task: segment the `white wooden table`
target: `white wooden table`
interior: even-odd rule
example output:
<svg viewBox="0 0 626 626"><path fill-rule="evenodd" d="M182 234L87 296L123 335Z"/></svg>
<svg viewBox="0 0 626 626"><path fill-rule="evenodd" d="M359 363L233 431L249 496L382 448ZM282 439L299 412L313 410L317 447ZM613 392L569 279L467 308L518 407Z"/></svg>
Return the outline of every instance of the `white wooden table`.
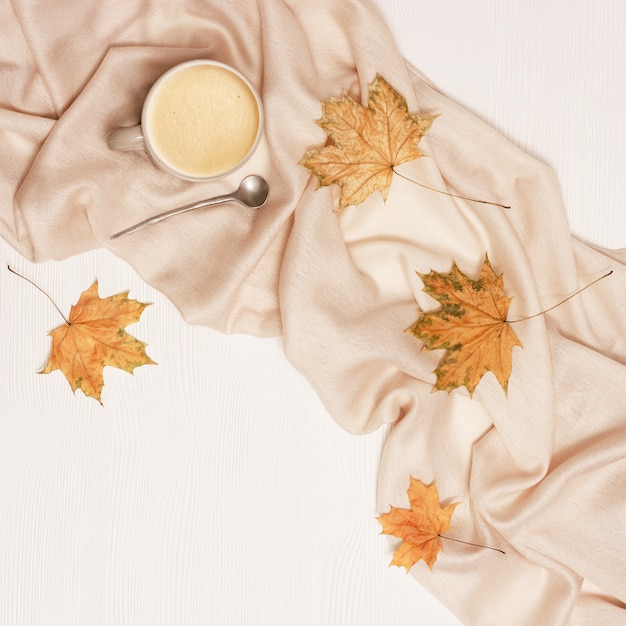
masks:
<svg viewBox="0 0 626 626"><path fill-rule="evenodd" d="M133 376L112 368L105 369L104 406L71 391L62 374L38 375L47 358L51 342L46 334L62 321L50 303L30 285L2 269L0 279L0 626L368 626L451 625L459 622L400 569L387 567L391 554L374 516L377 466L386 431L362 437L347 435L334 424L309 386L284 359L279 341L222 335L205 328L187 327L171 304L107 251L95 251L67 261L32 265L0 241L0 260L36 281L65 312L97 277L102 297L129 289L131 297L153 303L129 332L149 343L148 352L160 365L138 368ZM624 71L626 4L620 0L482 0L376 0L406 57L450 96L499 129L515 143L555 168L560 179L574 234L596 245L626 247L626 80Z"/></svg>

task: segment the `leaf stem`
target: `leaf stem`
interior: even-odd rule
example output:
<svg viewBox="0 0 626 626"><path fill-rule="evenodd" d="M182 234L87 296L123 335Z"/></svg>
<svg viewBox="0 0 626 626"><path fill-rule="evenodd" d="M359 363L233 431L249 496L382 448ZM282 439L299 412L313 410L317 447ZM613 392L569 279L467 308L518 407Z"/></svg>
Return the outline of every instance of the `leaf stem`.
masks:
<svg viewBox="0 0 626 626"><path fill-rule="evenodd" d="M563 304L578 295L582 292L588 288L592 286L601 280L609 276L614 272L611 269L610 271L594 280L588 284L574 292L563 300L552 306L540 312L536 313L532 315L513 320L506 320L506 322L510 324L528 320L545 314L549 312Z"/></svg>
<svg viewBox="0 0 626 626"><path fill-rule="evenodd" d="M63 313L49 295L34 282L30 279L26 277L12 269L10 265L7 265L7 268L10 272L28 282L41 292L41 293L45 295L55 308L61 316L65 322L69 325L70 323Z"/></svg>
<svg viewBox="0 0 626 626"><path fill-rule="evenodd" d="M487 204L507 209L511 209L511 206L489 201L477 199L455 194L439 189L424 184L410 178L398 172L395 168L391 168L395 174L400 177L426 189L452 197L469 201L478 203Z"/></svg>
<svg viewBox="0 0 626 626"><path fill-rule="evenodd" d="M445 539L468 545L492 550L497 551L503 554L507 554L502 550L494 547L481 544L477 544L446 536L447 535L438 534L439 537Z"/></svg>

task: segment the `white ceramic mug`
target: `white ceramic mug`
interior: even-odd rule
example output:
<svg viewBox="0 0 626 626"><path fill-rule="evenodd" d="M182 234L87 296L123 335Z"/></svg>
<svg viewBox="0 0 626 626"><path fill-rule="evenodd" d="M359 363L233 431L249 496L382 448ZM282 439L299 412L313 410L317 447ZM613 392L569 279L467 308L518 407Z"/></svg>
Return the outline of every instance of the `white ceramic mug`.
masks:
<svg viewBox="0 0 626 626"><path fill-rule="evenodd" d="M251 82L237 70L220 62L199 59L182 63L165 72L152 86L143 104L140 125L115 129L107 135L107 144L111 149L124 151L145 149L154 162L164 169L186 180L203 181L227 175L239 168L251 157L260 142L263 131L263 111L260 97Z"/></svg>

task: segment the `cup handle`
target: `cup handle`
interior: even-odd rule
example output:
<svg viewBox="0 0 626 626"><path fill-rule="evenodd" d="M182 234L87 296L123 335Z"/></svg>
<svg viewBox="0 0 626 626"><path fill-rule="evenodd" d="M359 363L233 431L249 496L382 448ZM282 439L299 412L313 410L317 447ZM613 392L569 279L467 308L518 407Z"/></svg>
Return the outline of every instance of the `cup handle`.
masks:
<svg viewBox="0 0 626 626"><path fill-rule="evenodd" d="M126 127L118 128L110 132L107 136L107 144L110 149L118 151L127 151L140 150L144 148L144 139L141 125L130 127Z"/></svg>

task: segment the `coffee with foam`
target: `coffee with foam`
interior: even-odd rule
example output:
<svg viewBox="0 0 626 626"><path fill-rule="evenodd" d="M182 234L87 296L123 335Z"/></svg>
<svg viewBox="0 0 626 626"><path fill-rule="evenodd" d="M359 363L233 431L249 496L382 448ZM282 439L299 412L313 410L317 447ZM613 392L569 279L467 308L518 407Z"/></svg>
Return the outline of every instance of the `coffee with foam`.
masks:
<svg viewBox="0 0 626 626"><path fill-rule="evenodd" d="M230 172L247 159L258 143L262 121L259 101L251 87L241 76L220 64L198 62L187 65L162 78L152 91L142 121L146 138L153 156L169 169L182 176L194 179L209 178Z"/></svg>

